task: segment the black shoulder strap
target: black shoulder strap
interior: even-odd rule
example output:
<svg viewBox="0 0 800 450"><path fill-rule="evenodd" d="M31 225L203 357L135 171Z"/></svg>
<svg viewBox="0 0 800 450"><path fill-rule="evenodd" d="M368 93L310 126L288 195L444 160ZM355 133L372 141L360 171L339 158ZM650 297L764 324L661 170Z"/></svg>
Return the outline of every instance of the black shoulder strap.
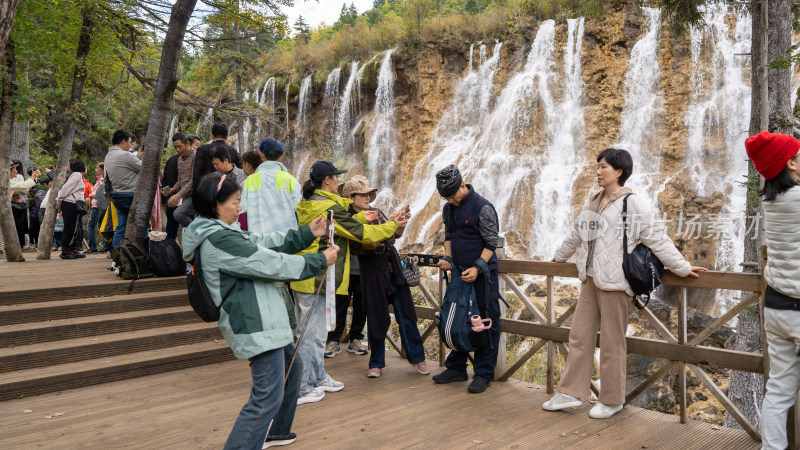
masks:
<svg viewBox="0 0 800 450"><path fill-rule="evenodd" d="M628 197L633 194L626 194L623 199L623 208L622 212L623 228L623 253L626 254L628 253L628 247L627 238L628 230L626 218L627 218L627 203Z"/></svg>

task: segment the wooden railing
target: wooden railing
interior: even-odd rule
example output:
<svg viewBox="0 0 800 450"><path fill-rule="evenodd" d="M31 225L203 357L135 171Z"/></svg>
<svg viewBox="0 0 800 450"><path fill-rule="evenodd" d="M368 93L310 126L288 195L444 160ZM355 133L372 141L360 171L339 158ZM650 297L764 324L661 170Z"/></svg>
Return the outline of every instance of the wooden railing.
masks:
<svg viewBox="0 0 800 450"><path fill-rule="evenodd" d="M753 439L760 440L761 436L758 430L740 411L700 365L764 374L765 382L768 376L768 355L704 346L700 344L745 309L755 304L763 296L766 286L760 274L709 271L702 273L699 278L682 278L666 271L663 277L663 285L678 287L677 333L675 334L647 308L637 310L655 329L661 339L652 339L631 336L626 337L628 353L650 356L668 361L664 365L626 395L626 403L630 403L676 366L678 371L678 400L681 424L687 422L687 369L692 372L725 409ZM495 376L497 381L506 381L537 353L543 350L547 352L547 393L554 393L556 348L565 359L569 353L567 345L571 329L563 325L574 314L577 301L556 318L554 277L578 278L575 264L511 260L502 259L499 264L500 294L512 292L533 317L534 321L517 320L505 317L505 307L501 305L501 348L505 348L505 337L508 333L539 339L509 368L506 364L506 352L499 352ZM687 292L688 288L705 288L748 292L741 301L690 340L687 336ZM431 307L416 306L418 319L431 321L421 335L424 343L436 329L435 314L439 310L445 289L444 272L438 271L438 291L435 296L422 282L418 288ZM511 277L510 274L546 276L546 300L544 312L540 311ZM789 430L790 442L796 442L800 435L797 421L791 412ZM431 255L419 255L421 266L434 266L439 257ZM439 363L443 364L446 348L439 338ZM759 302L762 315L762 344L766 350L766 339L763 326L763 302ZM389 338L392 345L402 354L400 344ZM766 251L762 249L762 273L766 260ZM596 387L590 382L592 391L598 394Z"/></svg>

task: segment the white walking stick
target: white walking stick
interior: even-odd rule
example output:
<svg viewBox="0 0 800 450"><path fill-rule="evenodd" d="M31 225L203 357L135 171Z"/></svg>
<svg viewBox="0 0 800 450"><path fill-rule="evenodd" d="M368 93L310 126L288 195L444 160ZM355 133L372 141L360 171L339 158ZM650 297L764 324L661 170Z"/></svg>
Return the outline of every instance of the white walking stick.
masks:
<svg viewBox="0 0 800 450"><path fill-rule="evenodd" d="M328 333L336 328L336 302L335 293L336 289L335 276L335 264L328 267L326 274L326 325ZM334 247L335 228L333 220L333 210L328 210L328 245Z"/></svg>

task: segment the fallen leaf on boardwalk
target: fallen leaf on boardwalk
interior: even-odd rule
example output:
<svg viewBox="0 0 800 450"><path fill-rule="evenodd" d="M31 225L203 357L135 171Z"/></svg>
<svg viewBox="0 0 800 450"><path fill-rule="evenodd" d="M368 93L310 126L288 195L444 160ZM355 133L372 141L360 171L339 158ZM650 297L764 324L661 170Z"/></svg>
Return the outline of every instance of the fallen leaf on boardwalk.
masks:
<svg viewBox="0 0 800 450"><path fill-rule="evenodd" d="M409 389L415 389L415 387L411 386L413 387L409 387Z"/></svg>
<svg viewBox="0 0 800 450"><path fill-rule="evenodd" d="M473 443L477 444L481 444L483 442L479 440L473 440Z"/></svg>
<svg viewBox="0 0 800 450"><path fill-rule="evenodd" d="M720 430L720 427L718 426L712 426L712 428L711 426L712 430Z"/></svg>
<svg viewBox="0 0 800 450"><path fill-rule="evenodd" d="M361 432L365 432L367 430L365 428L361 428L360 430Z"/></svg>
<svg viewBox="0 0 800 450"><path fill-rule="evenodd" d="M578 431L574 431L573 434L578 434L579 432Z"/></svg>
<svg viewBox="0 0 800 450"><path fill-rule="evenodd" d="M52 419L52 416L44 416L43 419Z"/></svg>
<svg viewBox="0 0 800 450"><path fill-rule="evenodd" d="M644 445L641 446L642 449L646 449L648 447Z"/></svg>
<svg viewBox="0 0 800 450"><path fill-rule="evenodd" d="M560 437L561 436L562 437L566 437L566 433L561 433Z"/></svg>
<svg viewBox="0 0 800 450"><path fill-rule="evenodd" d="M25 413L25 414L33 412L32 410L24 410L23 413Z"/></svg>
<svg viewBox="0 0 800 450"><path fill-rule="evenodd" d="M120 362L120 364L129 364L132 362L130 361L124 361Z"/></svg>
<svg viewBox="0 0 800 450"><path fill-rule="evenodd" d="M54 417L56 417L65 415L67 413L62 412L58 412L51 415Z"/></svg>

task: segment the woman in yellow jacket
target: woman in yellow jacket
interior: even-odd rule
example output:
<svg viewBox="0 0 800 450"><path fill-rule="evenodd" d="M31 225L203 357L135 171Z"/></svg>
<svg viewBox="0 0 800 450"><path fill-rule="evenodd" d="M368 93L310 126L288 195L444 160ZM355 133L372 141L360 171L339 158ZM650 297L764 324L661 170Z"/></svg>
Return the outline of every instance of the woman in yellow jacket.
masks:
<svg viewBox="0 0 800 450"><path fill-rule="evenodd" d="M335 243L340 249L337 259L335 273L336 295L348 295L350 267L350 258L349 241L369 244L381 242L393 236L399 226L405 226L405 217L391 217L389 222L379 225L368 225L361 222L368 222L364 216L360 222L357 216L351 216L347 209L353 202L338 195L339 175L348 171L337 169L331 161L315 161L310 170L310 177L303 185L303 200L297 206L298 225L306 225L332 209L335 223ZM320 294L313 309L314 301L320 286L325 280L325 271L312 278L290 284L295 296L298 325L297 334L305 336L298 349L298 356L303 362L303 371L298 404L321 401L326 392L337 392L344 388L344 384L333 379L325 373L323 361L327 334L325 323L325 304L324 293ZM327 238L318 238L307 248L299 253L301 255L325 250L329 244ZM309 315L307 327L304 334L303 328Z"/></svg>

